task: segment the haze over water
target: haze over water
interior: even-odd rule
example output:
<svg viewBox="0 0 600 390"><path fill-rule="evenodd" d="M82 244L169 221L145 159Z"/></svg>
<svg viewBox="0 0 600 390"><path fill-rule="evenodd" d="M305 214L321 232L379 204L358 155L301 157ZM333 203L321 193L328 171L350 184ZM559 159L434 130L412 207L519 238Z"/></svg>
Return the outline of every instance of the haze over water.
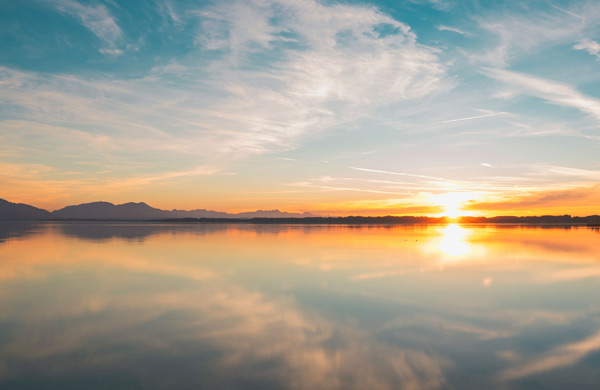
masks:
<svg viewBox="0 0 600 390"><path fill-rule="evenodd" d="M561 228L509 226L397 226L393 227L127 224L85 223L2 223L0 229L0 388L122 389L401 389L597 389L600 385L600 284L600 233L585 227Z"/></svg>

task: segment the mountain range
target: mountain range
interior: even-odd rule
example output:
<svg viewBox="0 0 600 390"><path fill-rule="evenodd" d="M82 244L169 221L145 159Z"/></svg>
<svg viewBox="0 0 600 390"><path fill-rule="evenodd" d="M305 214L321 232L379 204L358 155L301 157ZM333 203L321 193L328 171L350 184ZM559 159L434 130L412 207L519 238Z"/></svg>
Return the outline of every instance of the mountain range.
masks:
<svg viewBox="0 0 600 390"><path fill-rule="evenodd" d="M252 212L245 212L236 214L202 209L190 210L165 210L154 208L143 202L137 203L132 202L118 205L103 201L68 206L52 212L29 205L20 203L13 203L0 198L0 220L25 220L29 221L57 219L64 220L153 220L187 218L225 218L240 219L263 218L295 218L316 217L309 212L301 213L290 213L277 210L260 210Z"/></svg>

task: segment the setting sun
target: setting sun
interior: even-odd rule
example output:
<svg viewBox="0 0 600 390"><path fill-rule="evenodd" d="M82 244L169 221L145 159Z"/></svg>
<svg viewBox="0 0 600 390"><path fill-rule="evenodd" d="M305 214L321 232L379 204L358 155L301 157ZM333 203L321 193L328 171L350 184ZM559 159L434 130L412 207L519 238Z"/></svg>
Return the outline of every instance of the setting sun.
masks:
<svg viewBox="0 0 600 390"><path fill-rule="evenodd" d="M458 192L452 192L450 193L438 194L430 196L430 201L436 205L440 206L443 210L440 214L440 216L446 216L453 219L459 217L464 212L462 208L466 202L474 198L476 196L472 193Z"/></svg>

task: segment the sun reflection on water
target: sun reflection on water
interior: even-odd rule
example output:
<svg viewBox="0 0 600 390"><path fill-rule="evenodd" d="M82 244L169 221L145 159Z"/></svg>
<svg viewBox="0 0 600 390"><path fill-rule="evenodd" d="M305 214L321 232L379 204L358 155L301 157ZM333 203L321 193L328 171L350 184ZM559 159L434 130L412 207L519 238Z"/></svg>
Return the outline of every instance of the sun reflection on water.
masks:
<svg viewBox="0 0 600 390"><path fill-rule="evenodd" d="M463 228L456 224L451 224L442 229L442 238L438 246L439 250L446 255L454 257L466 255L471 252L471 248L466 238L471 234L468 230Z"/></svg>

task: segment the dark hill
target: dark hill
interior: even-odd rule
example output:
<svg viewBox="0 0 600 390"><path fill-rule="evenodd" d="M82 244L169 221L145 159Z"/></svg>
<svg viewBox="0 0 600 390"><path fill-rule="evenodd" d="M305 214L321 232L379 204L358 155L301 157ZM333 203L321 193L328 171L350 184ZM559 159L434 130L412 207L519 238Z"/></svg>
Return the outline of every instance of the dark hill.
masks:
<svg viewBox="0 0 600 390"><path fill-rule="evenodd" d="M129 202L125 204L117 205L107 202L94 202L77 205L69 206L52 212L52 218L59 219L84 220L154 220L184 218L233 218L246 219L258 217L281 218L303 217L314 216L308 212L303 214L282 212L278 210L259 211L234 214L203 209L189 210L191 211L173 209L171 211L154 208L142 202L138 203Z"/></svg>
<svg viewBox="0 0 600 390"><path fill-rule="evenodd" d="M54 218L64 219L111 220L138 220L159 219L168 218L172 216L171 212L154 208L142 202L138 203L133 202L117 205L107 202L94 202L71 206L52 212Z"/></svg>
<svg viewBox="0 0 600 390"><path fill-rule="evenodd" d="M21 203L13 203L0 198L0 220L9 221L25 221L44 220L52 218L52 214L45 210Z"/></svg>

